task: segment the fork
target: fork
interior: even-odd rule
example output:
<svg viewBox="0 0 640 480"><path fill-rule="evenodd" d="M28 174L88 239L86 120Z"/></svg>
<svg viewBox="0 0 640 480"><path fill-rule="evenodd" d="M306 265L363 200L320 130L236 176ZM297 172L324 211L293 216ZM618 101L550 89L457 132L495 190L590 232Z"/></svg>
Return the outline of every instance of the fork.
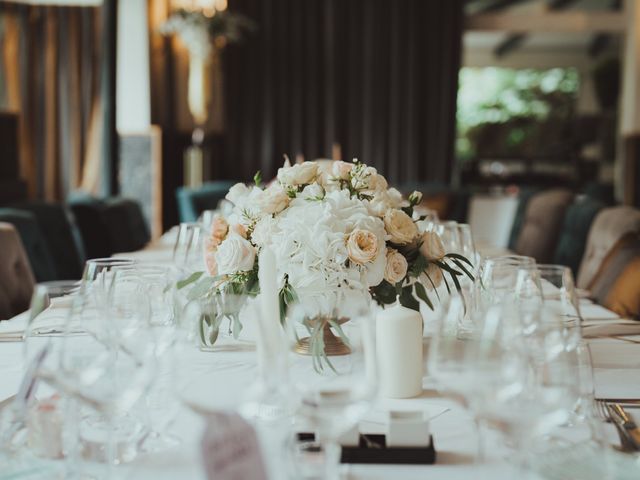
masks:
<svg viewBox="0 0 640 480"><path fill-rule="evenodd" d="M601 419L608 423L612 422L607 401L599 399L595 399L596 412L597 412Z"/></svg>
<svg viewBox="0 0 640 480"><path fill-rule="evenodd" d="M620 440L620 450L624 452L636 451L635 446L628 436L628 432L621 427L618 422L614 421L611 415L611 407L608 402L604 400L596 399L595 402L597 414L607 423L613 423Z"/></svg>

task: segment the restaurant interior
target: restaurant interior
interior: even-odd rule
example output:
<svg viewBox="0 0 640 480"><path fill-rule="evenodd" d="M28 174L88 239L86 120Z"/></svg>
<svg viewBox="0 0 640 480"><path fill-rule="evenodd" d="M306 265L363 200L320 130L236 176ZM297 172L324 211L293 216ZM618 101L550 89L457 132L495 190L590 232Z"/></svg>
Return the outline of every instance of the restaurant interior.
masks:
<svg viewBox="0 0 640 480"><path fill-rule="evenodd" d="M467 479L640 479L640 287L640 1L623 0L0 0L0 479Z"/></svg>

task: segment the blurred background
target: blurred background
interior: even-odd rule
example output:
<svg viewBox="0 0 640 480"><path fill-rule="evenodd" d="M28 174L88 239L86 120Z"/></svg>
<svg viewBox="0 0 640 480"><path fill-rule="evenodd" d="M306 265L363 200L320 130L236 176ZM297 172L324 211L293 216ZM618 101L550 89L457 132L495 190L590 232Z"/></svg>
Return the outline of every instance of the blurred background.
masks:
<svg viewBox="0 0 640 480"><path fill-rule="evenodd" d="M0 1L0 205L46 202L70 205L79 222L85 205L131 199L141 206L145 227L153 238L181 220L190 220L219 200L234 181L250 181L257 169L266 180L273 177L286 154L292 161L355 158L374 166L402 191L423 190L427 203L443 217L467 221L470 197L477 196L520 198L523 193L557 186L593 195L605 203L640 204L640 7L633 1L611 0L6 0Z"/></svg>

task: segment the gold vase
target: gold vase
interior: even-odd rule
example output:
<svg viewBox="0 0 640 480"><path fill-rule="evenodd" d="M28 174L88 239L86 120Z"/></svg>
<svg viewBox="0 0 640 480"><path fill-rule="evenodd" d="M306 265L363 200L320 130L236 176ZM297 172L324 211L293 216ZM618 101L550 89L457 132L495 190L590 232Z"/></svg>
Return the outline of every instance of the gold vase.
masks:
<svg viewBox="0 0 640 480"><path fill-rule="evenodd" d="M305 321L308 327L314 330L319 322L322 322L322 330L324 346L324 351L327 356L335 356L346 355L352 352L349 347L341 338L333 333L330 321L332 320L341 325L347 322L348 318L333 319L329 317L316 317ZM312 355L311 348L311 337L306 337L297 341L294 349L296 353L303 355Z"/></svg>

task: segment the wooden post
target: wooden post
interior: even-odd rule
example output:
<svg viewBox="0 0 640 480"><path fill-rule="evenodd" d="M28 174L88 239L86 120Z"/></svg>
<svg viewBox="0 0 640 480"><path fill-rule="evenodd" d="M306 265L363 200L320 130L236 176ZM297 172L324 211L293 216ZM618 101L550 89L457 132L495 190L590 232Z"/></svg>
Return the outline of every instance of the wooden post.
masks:
<svg viewBox="0 0 640 480"><path fill-rule="evenodd" d="M103 29L102 36L103 40L102 51L101 86L101 93L103 120L102 161L100 188L102 194L106 196L116 195L119 191L118 178L118 167L119 147L118 136L116 128L116 67L117 45L117 26L118 0L104 0L102 8L103 21Z"/></svg>

